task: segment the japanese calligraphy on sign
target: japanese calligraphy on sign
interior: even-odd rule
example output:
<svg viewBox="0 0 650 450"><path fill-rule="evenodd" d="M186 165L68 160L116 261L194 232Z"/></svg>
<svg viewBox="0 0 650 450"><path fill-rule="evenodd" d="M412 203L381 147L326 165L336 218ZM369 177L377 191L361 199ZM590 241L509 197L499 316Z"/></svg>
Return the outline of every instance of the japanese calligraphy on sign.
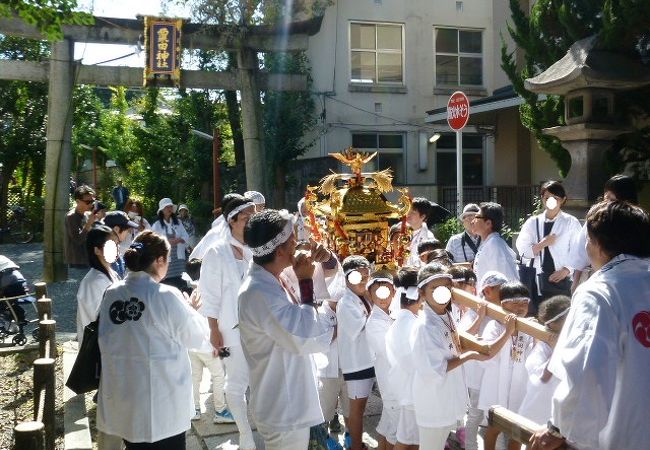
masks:
<svg viewBox="0 0 650 450"><path fill-rule="evenodd" d="M144 86L155 86L178 87L180 84L180 72L181 36L182 20L178 19L162 19L151 17L145 17L145 46L147 54L144 76Z"/></svg>

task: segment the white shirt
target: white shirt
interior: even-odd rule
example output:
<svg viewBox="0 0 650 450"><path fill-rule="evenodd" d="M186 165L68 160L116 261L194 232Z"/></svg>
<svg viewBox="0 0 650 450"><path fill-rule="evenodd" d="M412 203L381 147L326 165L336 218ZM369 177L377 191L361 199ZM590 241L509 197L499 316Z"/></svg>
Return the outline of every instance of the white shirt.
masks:
<svg viewBox="0 0 650 450"><path fill-rule="evenodd" d="M647 409L650 402L650 390L647 385L650 367L650 260L620 254L604 266L577 289L572 299L572 304L548 368L561 381L553 397L553 422L567 439L581 449L647 449L650 438Z"/></svg>
<svg viewBox="0 0 650 450"><path fill-rule="evenodd" d="M314 360L316 367L318 378L339 378L339 361L338 340L336 337L329 345L328 351L314 354ZM336 312L330 306L328 302L325 302L318 310L318 312L321 316L321 320L330 324L333 328L337 323Z"/></svg>
<svg viewBox="0 0 650 450"><path fill-rule="evenodd" d="M477 293L482 291L481 281L484 275L489 271L494 270L499 272L506 276L509 281L518 281L519 279L516 261L516 254L507 244L501 236L497 232L493 232L482 242L475 258L473 268L478 280L477 287Z"/></svg>
<svg viewBox="0 0 650 450"><path fill-rule="evenodd" d="M262 426L277 432L284 432L307 428L324 421L319 401L316 379L313 372L311 354L326 351L332 338L334 329L327 323L321 321L315 307L293 304L278 279L261 266L253 263L239 294L239 326L243 348L250 370L251 406L253 417L258 426Z"/></svg>
<svg viewBox="0 0 650 450"><path fill-rule="evenodd" d="M556 242L548 247L549 251L553 259L556 271L566 266L572 273L574 266L572 260L572 255L576 250L574 246L576 237L580 232L580 223L575 217L564 212L560 211L553 221L551 233L556 235ZM532 246L544 238L544 224L546 220L546 211L541 214L529 218L523 225L516 241L516 249L523 258L534 259L534 266L538 274L542 273L542 265L540 261L543 257L544 249L536 257L532 251Z"/></svg>
<svg viewBox="0 0 650 450"><path fill-rule="evenodd" d="M230 233L230 230L222 216L220 216L214 221L219 223L215 226L213 222L213 226L197 244L193 249L188 259L203 259L210 248L214 247L220 240L225 240Z"/></svg>
<svg viewBox="0 0 650 450"><path fill-rule="evenodd" d="M114 282L118 280L118 277L113 270L109 269L112 279L108 277L103 273L95 268L91 268L81 281L77 294L77 340L81 347L85 326L96 320L105 290Z"/></svg>
<svg viewBox="0 0 650 450"><path fill-rule="evenodd" d="M535 345L525 364L528 374L528 380L526 393L518 413L539 424L546 424L551 417L552 396L556 388L559 384L559 379L553 376L545 383L541 381L545 369L552 354L553 350L548 344L542 341L538 341Z"/></svg>
<svg viewBox="0 0 650 450"><path fill-rule="evenodd" d="M185 251L189 242L189 236L187 233L179 218L176 224L170 218L170 220L161 224L161 220L156 220L150 229L155 232L166 238L168 234L174 234L178 238L182 239L186 242L176 244L177 259L182 260L186 259L186 255Z"/></svg>
<svg viewBox="0 0 650 450"><path fill-rule="evenodd" d="M338 303L336 312L338 325L337 337L339 341L339 359L341 370L344 374L352 373L373 367L373 361L370 352L366 335L366 325L369 315L362 299L348 288L347 288L341 299Z"/></svg>
<svg viewBox="0 0 650 450"><path fill-rule="evenodd" d="M400 406L413 406L413 394L412 389L415 367L415 363L412 351L410 345L410 337L417 320L417 316L407 309L401 309L397 314L396 320L391 326L386 335L386 341L387 355L390 366L390 379L393 384L393 390L397 395Z"/></svg>
<svg viewBox="0 0 650 450"><path fill-rule="evenodd" d="M591 264L586 250L587 232L587 227L585 222L578 234L574 235L574 239L572 243L572 251L570 257L571 266L577 270L583 271Z"/></svg>
<svg viewBox="0 0 650 450"><path fill-rule="evenodd" d="M155 442L184 432L190 428L190 419L194 413L190 362L188 355L188 348L201 346L202 342L210 337L206 320L187 304L178 289L156 282L146 272L130 272L125 279L108 288L100 307L99 342L101 353L102 370L97 403L97 428L105 433L118 436L131 442Z"/></svg>
<svg viewBox="0 0 650 450"><path fill-rule="evenodd" d="M533 338L520 332L511 336L496 356L484 362L484 370L479 397L478 408L487 411L492 405L500 405L517 412L525 395L528 376L525 365L526 360L532 349ZM490 320L486 326L482 337L485 342L494 342L506 328L501 323L495 320ZM510 356L514 345L520 350L519 357L515 360Z"/></svg>
<svg viewBox="0 0 650 450"><path fill-rule="evenodd" d="M484 371L484 366L483 361L470 360L464 363L463 368L465 375L465 379L468 389L480 390ZM459 324L459 329L466 331L473 323L478 316L475 310L469 309L464 312ZM475 334L478 336L483 336L485 328L490 319L486 317L480 323L478 332Z"/></svg>
<svg viewBox="0 0 650 450"><path fill-rule="evenodd" d="M366 325L366 333L370 351L371 357L373 361L376 376L383 403L389 405L397 405L398 398L390 381L390 365L387 354L386 345L386 335L394 321L392 317L376 305L374 305Z"/></svg>
<svg viewBox="0 0 650 450"><path fill-rule="evenodd" d="M238 321L238 293L245 275L240 269L238 262L234 254L232 246L239 248L247 265L253 259L249 248L238 241L228 232L228 238L220 241L212 248L208 250L202 262L199 283L199 287L202 297L202 306L198 311L206 317L218 319L219 323L219 330L222 335L225 347L241 346L240 332L237 327Z"/></svg>
<svg viewBox="0 0 650 450"><path fill-rule="evenodd" d="M439 315L425 303L423 311L413 330L411 337L411 344L415 366L415 373L412 386L416 420L418 426L433 428L455 425L457 420L462 420L468 405L468 399L462 365L448 372L448 360L460 356L452 343L451 331L447 326L452 327L453 319L449 314Z"/></svg>
<svg viewBox="0 0 650 450"><path fill-rule="evenodd" d="M411 238L410 247L410 251L408 259L406 264L411 266L418 267L422 266L423 264L419 257L417 249L419 244L424 241L431 239L435 239L434 233L430 231L424 222L419 230L414 230Z"/></svg>

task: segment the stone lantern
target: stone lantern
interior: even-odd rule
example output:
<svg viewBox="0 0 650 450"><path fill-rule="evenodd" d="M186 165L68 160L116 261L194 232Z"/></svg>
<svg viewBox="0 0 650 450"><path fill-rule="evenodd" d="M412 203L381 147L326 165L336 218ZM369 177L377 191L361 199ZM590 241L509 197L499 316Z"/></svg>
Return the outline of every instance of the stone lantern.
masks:
<svg viewBox="0 0 650 450"><path fill-rule="evenodd" d="M542 131L546 134L557 137L570 154L572 162L571 167L564 182L569 198L568 207L572 212L583 213L602 192L604 183L608 177L604 162L606 152L616 137L632 131L631 125L626 123L616 114L615 95L617 91L633 89L650 84L650 68L625 55L595 48L596 35L573 43L565 56L539 75L525 81L526 90L540 94L557 95L564 96L566 125L547 128Z"/></svg>

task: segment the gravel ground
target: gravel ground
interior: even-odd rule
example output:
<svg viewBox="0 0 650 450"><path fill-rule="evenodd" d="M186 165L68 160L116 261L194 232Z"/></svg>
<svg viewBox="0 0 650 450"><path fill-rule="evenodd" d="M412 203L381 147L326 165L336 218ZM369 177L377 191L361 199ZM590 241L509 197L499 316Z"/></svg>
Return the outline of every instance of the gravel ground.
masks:
<svg viewBox="0 0 650 450"><path fill-rule="evenodd" d="M80 281L86 274L88 270L69 269L67 281L52 283L48 284L48 293L53 302L53 312L54 318L57 322L57 333L76 333L76 295ZM43 270L43 243L32 243L28 244L0 244L0 254L5 255L20 266L20 270L30 284L42 280ZM35 310L26 309L28 318L36 318Z"/></svg>

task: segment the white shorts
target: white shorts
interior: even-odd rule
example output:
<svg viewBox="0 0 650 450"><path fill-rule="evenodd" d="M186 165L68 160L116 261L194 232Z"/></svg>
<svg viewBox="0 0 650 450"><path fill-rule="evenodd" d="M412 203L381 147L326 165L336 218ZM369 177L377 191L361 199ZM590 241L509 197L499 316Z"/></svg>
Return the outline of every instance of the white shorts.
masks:
<svg viewBox="0 0 650 450"><path fill-rule="evenodd" d="M348 394L348 398L352 400L364 398L368 398L372 390L375 378L368 378L370 379L358 380L347 380L346 382Z"/></svg>
<svg viewBox="0 0 650 450"><path fill-rule="evenodd" d="M399 416L396 437L398 442L407 445L419 445L419 431L413 406L401 406Z"/></svg>
<svg viewBox="0 0 650 450"><path fill-rule="evenodd" d="M392 445L396 444L397 425L398 427L400 409L398 405L388 405L384 402L382 412L379 422L376 428L377 433L385 437L388 442Z"/></svg>

